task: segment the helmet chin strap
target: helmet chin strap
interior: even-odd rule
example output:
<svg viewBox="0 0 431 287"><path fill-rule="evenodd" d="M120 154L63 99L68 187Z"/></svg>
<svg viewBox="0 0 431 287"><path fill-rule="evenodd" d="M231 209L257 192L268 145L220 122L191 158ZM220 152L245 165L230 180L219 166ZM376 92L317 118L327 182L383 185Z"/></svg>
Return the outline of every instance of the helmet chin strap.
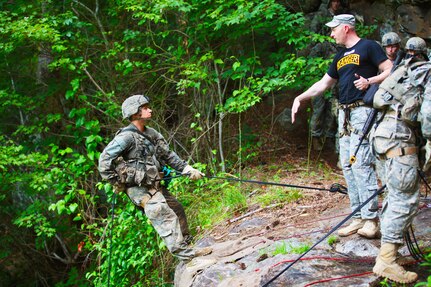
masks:
<svg viewBox="0 0 431 287"><path fill-rule="evenodd" d="M428 56L424 53L416 53L414 54L406 54L405 58L406 60L411 58L415 58L417 59L422 58L426 61L430 61L429 60Z"/></svg>

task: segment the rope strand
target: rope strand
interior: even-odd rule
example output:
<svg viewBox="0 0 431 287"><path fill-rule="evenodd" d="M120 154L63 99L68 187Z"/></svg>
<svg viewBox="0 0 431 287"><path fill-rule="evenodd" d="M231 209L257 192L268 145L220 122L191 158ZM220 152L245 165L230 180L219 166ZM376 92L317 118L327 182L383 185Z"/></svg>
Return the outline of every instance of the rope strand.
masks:
<svg viewBox="0 0 431 287"><path fill-rule="evenodd" d="M367 204L374 198L382 192L386 187L386 184L379 189L373 193L370 197L359 206L351 213L339 223L325 235L318 241L309 249L303 253L296 259L280 272L261 287L265 287L270 285L269 284L276 280L276 279L296 263L309 252L320 243L323 241L331 234L351 218L355 214Z"/></svg>

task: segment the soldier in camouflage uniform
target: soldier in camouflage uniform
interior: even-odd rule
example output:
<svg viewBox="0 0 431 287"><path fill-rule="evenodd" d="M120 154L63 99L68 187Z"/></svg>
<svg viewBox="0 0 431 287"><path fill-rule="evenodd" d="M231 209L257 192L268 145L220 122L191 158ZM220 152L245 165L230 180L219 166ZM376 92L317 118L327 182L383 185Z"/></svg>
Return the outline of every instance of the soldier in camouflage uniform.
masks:
<svg viewBox="0 0 431 287"><path fill-rule="evenodd" d="M417 280L417 273L407 271L396 262L397 251L403 243L403 235L410 224L418 208L419 192L419 164L418 153L421 134L427 140L431 140L431 77L430 73L431 65L426 55L426 45L424 40L418 37L413 37L407 41L405 49L407 53L406 58L398 65L390 76L380 84L379 88L374 97L373 106L381 111L377 120L378 125L371 130L370 139L374 153L384 168L382 180L386 183L388 191L383 204L381 220L381 231L382 235L380 251L373 269L374 273L400 283L410 283Z"/></svg>
<svg viewBox="0 0 431 287"><path fill-rule="evenodd" d="M321 150L325 144L327 146L335 146L336 153L338 153L338 144L336 138L338 137L337 132L337 117L338 111L337 107L338 91L338 86L336 85L329 90L331 91L321 96L314 97L311 99L312 107L312 115L310 121L310 127L312 139L312 145L314 150ZM309 57L317 57L328 58L335 54L337 51L335 44L326 41L316 44L311 50Z"/></svg>
<svg viewBox="0 0 431 287"><path fill-rule="evenodd" d="M372 165L374 161L368 140L360 140L362 129L372 109L365 106L363 100L366 90L373 84L381 83L390 73L392 64L387 58L382 49L375 41L360 38L357 34L355 28L355 16L348 14L341 14L333 17L332 21L325 24L331 28L331 37L335 39L336 43L344 46L335 56L326 74L306 91L295 98L292 107L292 122L293 122L302 102L313 97L319 96L338 83L339 87L339 113L338 128L340 136L340 160L347 185L351 209L355 210L373 194L378 188L376 175ZM352 223L338 231L339 236L348 236L356 233L367 238L374 238L378 236L378 206L377 197L364 207L358 213L354 214ZM358 157L353 166L349 161L356 149Z"/></svg>
<svg viewBox="0 0 431 287"><path fill-rule="evenodd" d="M310 24L310 30L314 32L314 33L318 33L324 35L330 35L330 29L321 24L323 24L331 20L334 16L339 14L346 13L345 8L344 10L343 3L339 0L329 0L325 8L324 3L322 5L317 13L313 17Z"/></svg>
<svg viewBox="0 0 431 287"><path fill-rule="evenodd" d="M128 119L132 122L126 127L118 131L113 140L106 146L99 159L99 171L103 179L109 181L116 189L125 191L132 202L143 211L150 220L157 233L161 236L170 252L182 260L189 260L195 257L211 253L211 248L205 248L197 250L189 248L184 238L184 233L188 232L187 223L183 207L166 189L160 186L160 181L163 176L161 172L163 166L168 165L193 179L200 179L204 174L189 165L178 156L175 152L171 151L164 137L154 129L146 126L147 121L151 118L151 111L148 98L142 95L135 95L126 99L122 105L123 119Z"/></svg>
<svg viewBox="0 0 431 287"><path fill-rule="evenodd" d="M338 153L338 144L335 143L335 138L337 135L337 113L336 104L338 96L338 87L334 86L329 93L321 96L313 97L311 101L312 107L312 115L310 121L310 129L313 149L320 151L323 147L325 143L335 147L335 148ZM326 35L330 35L330 29L323 24L331 20L333 16L343 12L343 6L340 0L329 0L326 6L322 5L318 12L313 17L310 24L310 30L315 33ZM316 43L309 53L309 57L317 57L328 58L334 55L337 51L336 45L328 41Z"/></svg>
<svg viewBox="0 0 431 287"><path fill-rule="evenodd" d="M397 33L393 32L389 32L385 34L384 34L382 38L382 47L383 47L388 58L390 60L393 62L396 60L398 53L400 50L400 46L401 40Z"/></svg>

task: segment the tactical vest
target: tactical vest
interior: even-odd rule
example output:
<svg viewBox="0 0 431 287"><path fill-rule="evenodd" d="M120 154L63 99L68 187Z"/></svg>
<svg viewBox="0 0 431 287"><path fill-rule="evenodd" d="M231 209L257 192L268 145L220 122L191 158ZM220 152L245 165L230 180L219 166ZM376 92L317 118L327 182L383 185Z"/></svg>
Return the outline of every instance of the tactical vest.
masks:
<svg viewBox="0 0 431 287"><path fill-rule="evenodd" d="M120 177L123 176L125 183L130 186L135 185L141 186L142 185L147 185L151 186L155 184L156 180L159 179L159 170L161 170L161 166L156 157L156 149L154 144L150 140L150 139L139 131L125 128L117 132L117 134L124 132L130 133L133 137L135 145L127 152L123 156L125 163L125 167L122 169Z"/></svg>
<svg viewBox="0 0 431 287"><path fill-rule="evenodd" d="M418 116L423 99L423 93L424 89L423 84L431 67L431 62L420 61L411 64L407 63L403 65L398 66L393 73L380 84L379 88L374 97L373 106L379 109L393 109L398 113L400 118L407 123L413 125L417 125L418 121ZM414 76L414 70L424 65L428 66L423 75L419 75ZM409 85L402 84L407 80L409 80Z"/></svg>

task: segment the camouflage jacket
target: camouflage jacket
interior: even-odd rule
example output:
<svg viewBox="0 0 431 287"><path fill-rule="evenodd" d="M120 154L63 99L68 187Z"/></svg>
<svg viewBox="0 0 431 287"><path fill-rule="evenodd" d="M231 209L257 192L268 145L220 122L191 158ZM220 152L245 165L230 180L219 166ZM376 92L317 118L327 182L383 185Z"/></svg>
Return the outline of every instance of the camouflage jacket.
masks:
<svg viewBox="0 0 431 287"><path fill-rule="evenodd" d="M394 111L399 115L399 118L409 124L421 124L422 135L427 139L431 139L431 76L430 72L431 66L431 62L414 62L409 59L400 63L391 75L386 78L380 85L379 90L375 93L373 106L378 109Z"/></svg>
<svg viewBox="0 0 431 287"><path fill-rule="evenodd" d="M431 138L431 73L430 66L428 66L428 69L422 77L422 83L423 91L422 89L423 100L420 111L419 110L418 120L421 124L421 128L422 134L425 139L430 140Z"/></svg>
<svg viewBox="0 0 431 287"><path fill-rule="evenodd" d="M98 169L103 179L107 180L113 183L120 181L129 185L139 185L144 184L149 185L153 184L159 173L164 165L168 165L177 170L182 171L187 163L169 148L168 144L162 135L150 127L146 127L142 134L132 123L130 125L118 131L113 139L106 147L100 156ZM117 168L117 162L120 158L124 159L128 169L125 171L127 179L122 179Z"/></svg>

